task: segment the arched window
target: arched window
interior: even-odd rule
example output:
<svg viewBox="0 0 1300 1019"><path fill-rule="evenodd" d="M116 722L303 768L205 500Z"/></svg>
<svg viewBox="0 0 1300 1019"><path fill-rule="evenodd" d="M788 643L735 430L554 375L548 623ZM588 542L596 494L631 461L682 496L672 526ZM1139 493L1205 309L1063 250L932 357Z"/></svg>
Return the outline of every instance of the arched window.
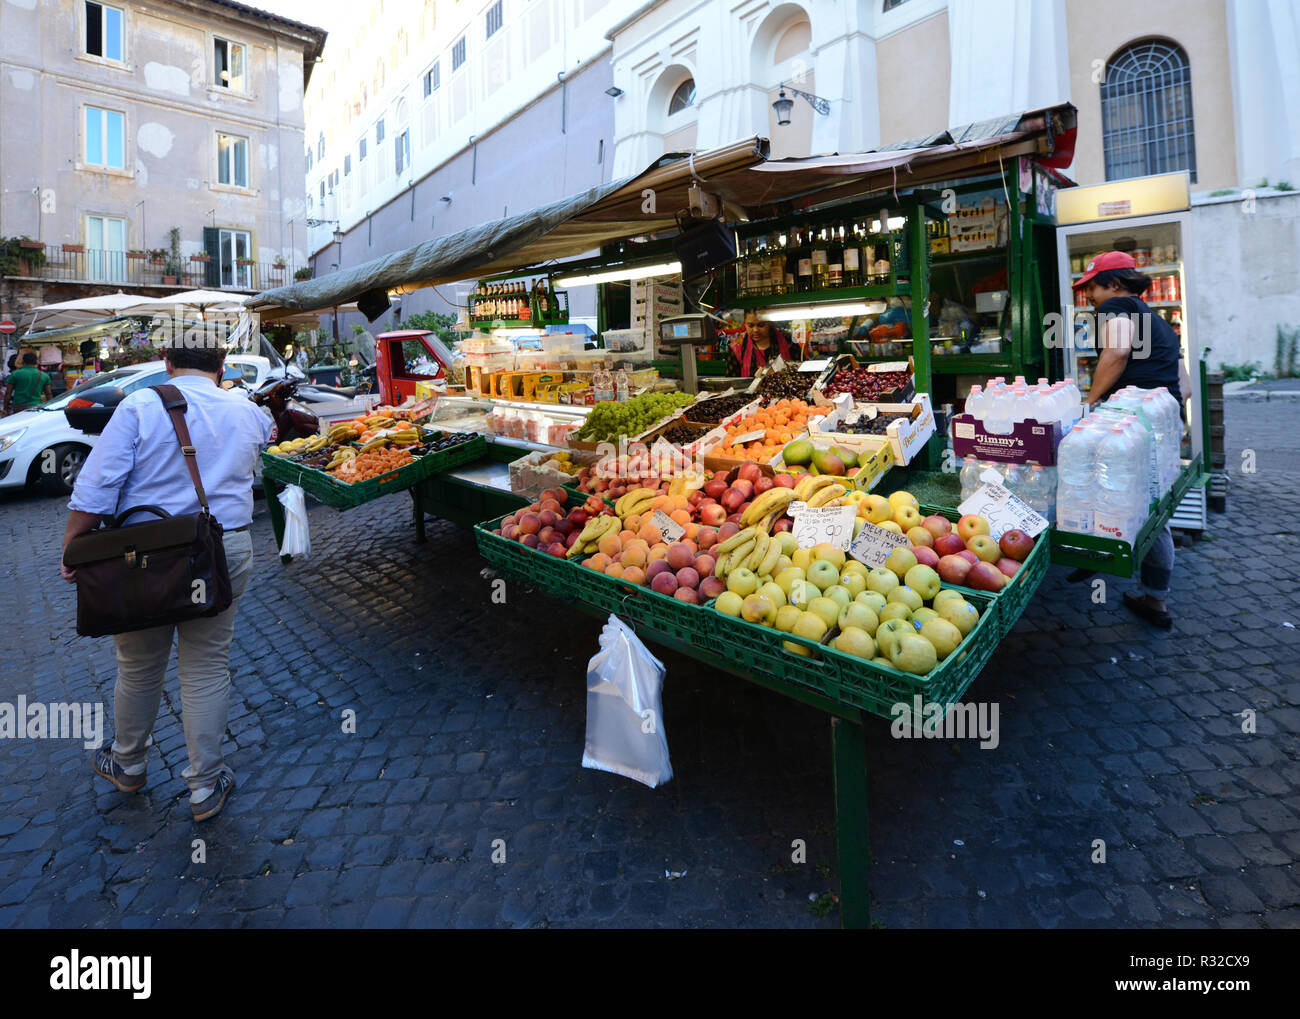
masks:
<svg viewBox="0 0 1300 1019"><path fill-rule="evenodd" d="M1117 53L1108 63L1101 91L1102 128L1106 178L1112 180L1183 170L1189 171L1192 183L1197 182L1190 72L1187 54L1173 42L1151 39L1134 43Z"/></svg>
<svg viewBox="0 0 1300 1019"><path fill-rule="evenodd" d="M325 155L325 137L324 132L319 133L317 159L324 159Z"/></svg>
<svg viewBox="0 0 1300 1019"><path fill-rule="evenodd" d="M695 84L693 78L688 78L677 87L669 101L668 114L672 115L687 109L694 105L696 93Z"/></svg>
<svg viewBox="0 0 1300 1019"><path fill-rule="evenodd" d="M883 0L882 9L883 12L888 12L900 6L908 0Z"/></svg>

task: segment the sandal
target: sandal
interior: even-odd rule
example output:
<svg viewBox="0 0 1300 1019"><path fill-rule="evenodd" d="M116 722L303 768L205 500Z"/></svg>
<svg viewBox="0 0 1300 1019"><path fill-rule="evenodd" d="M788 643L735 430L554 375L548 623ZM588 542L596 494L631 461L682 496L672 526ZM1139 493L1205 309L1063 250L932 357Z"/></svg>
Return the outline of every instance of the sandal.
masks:
<svg viewBox="0 0 1300 1019"><path fill-rule="evenodd" d="M1124 593L1123 598L1124 603L1129 609L1152 625L1162 629L1168 629L1172 627L1172 617L1168 612L1155 608L1147 595L1138 595L1131 591Z"/></svg>

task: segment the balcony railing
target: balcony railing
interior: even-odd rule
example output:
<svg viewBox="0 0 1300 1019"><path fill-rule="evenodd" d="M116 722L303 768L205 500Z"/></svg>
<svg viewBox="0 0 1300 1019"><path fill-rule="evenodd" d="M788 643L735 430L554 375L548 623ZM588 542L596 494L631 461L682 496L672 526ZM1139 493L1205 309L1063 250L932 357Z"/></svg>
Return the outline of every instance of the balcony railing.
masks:
<svg viewBox="0 0 1300 1019"><path fill-rule="evenodd" d="M63 246L48 246L42 251L24 250L12 275L64 282L99 283L127 286L173 286L188 289L223 289L254 292L294 283L294 266L263 262L220 262L214 258L206 263L183 255L178 263L171 263L168 258L155 259L122 251L87 249L66 251Z"/></svg>

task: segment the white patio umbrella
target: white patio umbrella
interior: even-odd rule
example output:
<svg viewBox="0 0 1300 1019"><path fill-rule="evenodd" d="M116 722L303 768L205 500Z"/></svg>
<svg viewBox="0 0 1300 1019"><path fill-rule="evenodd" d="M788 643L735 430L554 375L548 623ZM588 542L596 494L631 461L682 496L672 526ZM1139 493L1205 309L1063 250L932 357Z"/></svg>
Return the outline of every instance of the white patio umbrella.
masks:
<svg viewBox="0 0 1300 1019"><path fill-rule="evenodd" d="M65 328L82 325L99 320L130 313L147 314L157 309L145 308L138 312L131 310L144 305L153 304L153 298L120 292L50 304L35 309L27 333Z"/></svg>
<svg viewBox="0 0 1300 1019"><path fill-rule="evenodd" d="M218 291L198 289L157 298L141 298L137 307L129 309L127 313L144 313L165 314L170 312L177 317L182 317L185 311L197 310L205 320L208 311L213 311L231 315L238 315L244 308L245 295Z"/></svg>

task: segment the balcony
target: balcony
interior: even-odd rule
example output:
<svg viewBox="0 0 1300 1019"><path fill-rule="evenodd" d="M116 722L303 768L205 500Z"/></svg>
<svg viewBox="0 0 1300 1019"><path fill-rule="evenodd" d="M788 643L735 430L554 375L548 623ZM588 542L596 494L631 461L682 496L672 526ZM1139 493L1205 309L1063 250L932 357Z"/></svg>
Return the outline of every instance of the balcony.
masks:
<svg viewBox="0 0 1300 1019"><path fill-rule="evenodd" d="M6 268L5 275L49 281L129 287L133 286L217 289L254 293L294 282L295 266L243 260L221 264L215 259L205 262L183 255L175 265L166 257L158 258L116 250L77 249L67 250L63 245L47 246L42 250L22 249Z"/></svg>

